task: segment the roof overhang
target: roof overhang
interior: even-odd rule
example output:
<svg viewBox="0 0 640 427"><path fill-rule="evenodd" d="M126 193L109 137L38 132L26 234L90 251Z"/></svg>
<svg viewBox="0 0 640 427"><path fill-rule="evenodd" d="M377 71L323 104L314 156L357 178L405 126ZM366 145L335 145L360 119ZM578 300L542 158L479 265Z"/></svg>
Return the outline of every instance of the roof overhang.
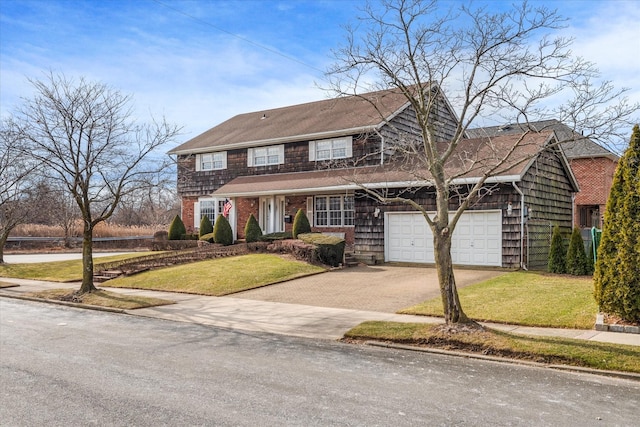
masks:
<svg viewBox="0 0 640 427"><path fill-rule="evenodd" d="M366 126L344 129L321 132L267 139L251 141L222 145L180 150L171 150L166 154L173 155L179 155L198 154L225 151L235 149L241 149L296 142L305 141L311 141L321 139L326 139L344 136L374 132L381 124L371 126Z"/></svg>
<svg viewBox="0 0 640 427"><path fill-rule="evenodd" d="M309 195L336 192L353 192L357 190L369 189L373 190L391 188L410 188L433 187L433 181L421 179L384 179L384 172L379 172L362 175L362 182L355 182L353 173L346 173L342 169L318 171L239 177L231 181L212 193L213 196L230 198L237 197L255 197L271 195ZM484 183L489 184L518 182L522 179L520 175L502 175L488 178ZM480 181L479 177L455 178L450 185L473 185Z"/></svg>

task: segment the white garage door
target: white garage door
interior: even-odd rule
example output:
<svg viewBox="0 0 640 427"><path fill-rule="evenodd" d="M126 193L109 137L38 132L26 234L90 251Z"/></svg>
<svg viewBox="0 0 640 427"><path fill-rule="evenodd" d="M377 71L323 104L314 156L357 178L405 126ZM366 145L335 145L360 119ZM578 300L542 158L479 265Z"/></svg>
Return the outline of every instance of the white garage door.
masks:
<svg viewBox="0 0 640 427"><path fill-rule="evenodd" d="M466 211L461 217L452 236L452 255L453 263L461 265L495 266L502 266L502 211ZM418 213L387 213L385 220L385 257L386 261L424 263L434 263L434 253L432 232L423 216Z"/></svg>

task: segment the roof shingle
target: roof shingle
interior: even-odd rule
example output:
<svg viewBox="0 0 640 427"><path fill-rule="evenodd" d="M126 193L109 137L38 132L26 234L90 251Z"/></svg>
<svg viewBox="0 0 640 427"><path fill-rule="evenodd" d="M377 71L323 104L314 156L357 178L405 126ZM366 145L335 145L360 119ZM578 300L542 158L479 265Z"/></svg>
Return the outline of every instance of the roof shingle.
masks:
<svg viewBox="0 0 640 427"><path fill-rule="evenodd" d="M396 90L387 90L356 96L348 96L285 107L242 114L235 116L173 149L168 153L175 154L201 152L209 148L219 148L238 144L255 145L261 143L272 143L291 142L330 134L336 136L357 130L371 129L381 124L384 118L390 117L407 103L406 97Z"/></svg>

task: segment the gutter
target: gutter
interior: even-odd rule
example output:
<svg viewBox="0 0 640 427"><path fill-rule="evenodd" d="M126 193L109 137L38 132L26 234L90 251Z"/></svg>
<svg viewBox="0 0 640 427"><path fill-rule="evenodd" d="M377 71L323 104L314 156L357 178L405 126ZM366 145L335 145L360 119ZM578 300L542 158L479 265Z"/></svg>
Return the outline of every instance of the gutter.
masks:
<svg viewBox="0 0 640 427"><path fill-rule="evenodd" d="M236 149L251 148L285 143L289 143L345 136L369 132L376 129L374 125L363 126L332 131L325 131L313 133L272 138L257 140L229 143L216 146L208 145L204 147L181 149L178 147L167 152L170 155L178 155L195 154L224 151ZM189 140L182 145L189 143L192 140Z"/></svg>
<svg viewBox="0 0 640 427"><path fill-rule="evenodd" d="M513 186L520 196L520 216L521 214L520 223L520 265L522 269L527 270L527 268L524 262L524 206L525 198L524 194L521 190L517 185L515 181L511 181Z"/></svg>

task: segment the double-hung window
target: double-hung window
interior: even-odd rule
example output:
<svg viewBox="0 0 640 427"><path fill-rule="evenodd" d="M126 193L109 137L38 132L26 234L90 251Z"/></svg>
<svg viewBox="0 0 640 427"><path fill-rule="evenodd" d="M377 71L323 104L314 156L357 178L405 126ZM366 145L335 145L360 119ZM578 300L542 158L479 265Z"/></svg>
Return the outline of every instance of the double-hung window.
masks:
<svg viewBox="0 0 640 427"><path fill-rule="evenodd" d="M333 227L354 226L354 201L353 196L334 195L334 196L315 196L314 225L320 227Z"/></svg>
<svg viewBox="0 0 640 427"><path fill-rule="evenodd" d="M309 143L309 161L317 161L332 160L352 157L352 137L344 137L339 138L311 141Z"/></svg>
<svg viewBox="0 0 640 427"><path fill-rule="evenodd" d="M276 145L274 146L260 147L248 149L247 155L248 166L263 166L283 164L284 162L284 145Z"/></svg>
<svg viewBox="0 0 640 427"><path fill-rule="evenodd" d="M226 152L218 152L214 153L198 154L196 162L197 160L196 171L202 171L217 170L226 169L227 165L227 159Z"/></svg>
<svg viewBox="0 0 640 427"><path fill-rule="evenodd" d="M210 198L200 198L197 203L194 214L194 228L199 228L201 219L206 215L209 219L212 224L214 224L216 220L218 215L221 215L224 211L224 207L226 203L226 199Z"/></svg>

